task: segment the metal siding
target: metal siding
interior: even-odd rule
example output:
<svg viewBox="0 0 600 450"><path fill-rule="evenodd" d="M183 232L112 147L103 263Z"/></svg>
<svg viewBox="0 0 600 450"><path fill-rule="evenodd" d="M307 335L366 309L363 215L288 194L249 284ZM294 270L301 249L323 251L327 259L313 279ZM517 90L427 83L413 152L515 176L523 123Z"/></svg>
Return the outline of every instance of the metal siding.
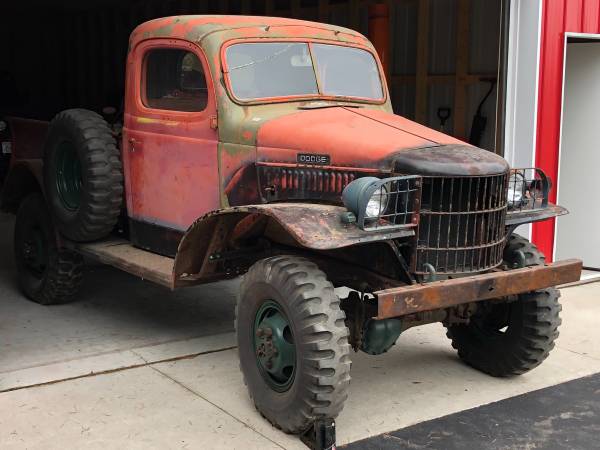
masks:
<svg viewBox="0 0 600 450"><path fill-rule="evenodd" d="M426 125L437 130L441 130L440 121L437 114L440 107L449 107L451 110L451 114L444 127L445 132L450 134L454 127L454 118L455 112L453 108L454 103L455 85L439 84L433 84L428 87L427 104L427 110Z"/></svg>
<svg viewBox="0 0 600 450"><path fill-rule="evenodd" d="M418 10L416 2L393 3L391 17L392 38L394 42L392 60L392 74L397 75L413 75L416 73L417 31L417 12Z"/></svg>
<svg viewBox="0 0 600 450"><path fill-rule="evenodd" d="M564 45L565 32L583 32L596 34L600 33L599 20L600 9L598 0L545 0L542 9L542 26L539 89L536 158L536 165L544 170L553 180L557 181L561 125ZM552 260L554 239L555 219L533 224L533 240L546 255L548 260ZM556 187L550 192L550 201L556 202Z"/></svg>
<svg viewBox="0 0 600 450"><path fill-rule="evenodd" d="M598 30L599 26L600 6L600 0L587 0L584 5L583 14L583 33L594 33Z"/></svg>
<svg viewBox="0 0 600 450"><path fill-rule="evenodd" d="M496 107L497 87L496 85L482 108L482 113L487 119L487 125L483 134L479 147L486 149L494 149L495 145L495 133L496 113ZM467 86L467 107L466 114L468 137L470 134L473 118L480 103L489 90L491 84L481 82Z"/></svg>
<svg viewBox="0 0 600 450"><path fill-rule="evenodd" d="M456 16L457 10L455 0L431 0L430 7L429 42L429 59L428 70L430 74L450 74L455 72L456 64Z"/></svg>
<svg viewBox="0 0 600 450"><path fill-rule="evenodd" d="M398 84L391 92L391 98L393 109L395 114L401 115L414 121L415 111L415 99L416 93L414 84Z"/></svg>
<svg viewBox="0 0 600 450"><path fill-rule="evenodd" d="M499 0L495 1L485 0L471 0L469 27L469 69L470 73L475 73L496 74L498 67L498 53L490 51L490 49L499 49L501 3Z"/></svg>
<svg viewBox="0 0 600 450"><path fill-rule="evenodd" d="M349 18L349 9L347 5L343 4L344 5L330 5L329 18L328 23L335 25L342 26L348 26Z"/></svg>
<svg viewBox="0 0 600 450"><path fill-rule="evenodd" d="M582 28L582 24L583 0L561 0L565 2L564 11L564 26L563 31L580 31Z"/></svg>

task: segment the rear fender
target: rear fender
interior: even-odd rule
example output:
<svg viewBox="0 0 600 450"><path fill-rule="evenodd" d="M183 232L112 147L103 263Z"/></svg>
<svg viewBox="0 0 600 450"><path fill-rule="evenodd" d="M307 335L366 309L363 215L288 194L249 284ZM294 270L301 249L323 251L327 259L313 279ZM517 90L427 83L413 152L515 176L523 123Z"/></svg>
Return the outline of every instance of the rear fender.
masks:
<svg viewBox="0 0 600 450"><path fill-rule="evenodd" d="M263 238L277 244L318 252L329 251L364 244L373 243L414 236L414 230L410 227L382 232L365 231L360 229L354 224L343 223L339 215L347 210L343 207L330 205L303 203L277 203L228 208L207 214L193 223L181 240L175 260L173 274L173 288L212 281L243 273L244 268L230 267L224 268L222 263L226 254L236 255L241 253L249 264L266 256L260 249L243 252L243 242L254 242Z"/></svg>

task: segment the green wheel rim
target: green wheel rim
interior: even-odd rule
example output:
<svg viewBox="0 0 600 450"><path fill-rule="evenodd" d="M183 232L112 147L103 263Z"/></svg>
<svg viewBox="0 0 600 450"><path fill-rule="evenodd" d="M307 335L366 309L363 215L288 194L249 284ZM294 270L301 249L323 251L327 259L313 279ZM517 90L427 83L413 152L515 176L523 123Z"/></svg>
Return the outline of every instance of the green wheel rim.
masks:
<svg viewBox="0 0 600 450"><path fill-rule="evenodd" d="M30 226L25 232L25 236L22 249L23 255L23 260L28 271L34 276L39 279L42 278L47 266L48 248L46 240L43 231L36 226Z"/></svg>
<svg viewBox="0 0 600 450"><path fill-rule="evenodd" d="M253 341L257 364L260 372L264 379L271 388L278 392L284 392L288 390L293 382L296 371L296 348L293 333L288 319L280 305L271 299L262 304L256 313L253 330Z"/></svg>
<svg viewBox="0 0 600 450"><path fill-rule="evenodd" d="M60 200L66 209L71 210L77 210L80 206L82 186L83 183L82 178L81 164L74 145L70 141L65 141L59 144L56 154L56 185Z"/></svg>

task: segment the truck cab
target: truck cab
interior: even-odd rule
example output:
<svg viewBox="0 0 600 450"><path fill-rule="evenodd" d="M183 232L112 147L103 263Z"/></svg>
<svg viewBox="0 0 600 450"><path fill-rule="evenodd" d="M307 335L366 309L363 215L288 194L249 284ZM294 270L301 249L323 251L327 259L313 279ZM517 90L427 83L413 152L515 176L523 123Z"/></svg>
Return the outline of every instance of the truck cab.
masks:
<svg viewBox="0 0 600 450"><path fill-rule="evenodd" d="M156 19L140 26L132 34L129 53L122 147L128 210L133 238L138 245L171 254L176 250L176 239L171 241L171 248L154 248L145 238L159 227L182 233L194 220L207 212L221 208L288 199L291 192L283 193L279 187L258 186L260 174L278 163L314 167L344 167L338 172L347 179L336 188L339 195L356 168L375 174L380 168L376 162L392 149L425 144L429 141L378 122L377 118L355 113L362 111L391 115L392 108L378 56L366 38L348 29L285 19L239 18L233 26L226 18L206 17ZM297 192L294 199L320 199L316 192ZM370 148L358 148L357 143L366 143ZM430 130L419 126L426 135ZM383 132L379 142L372 142Z"/></svg>

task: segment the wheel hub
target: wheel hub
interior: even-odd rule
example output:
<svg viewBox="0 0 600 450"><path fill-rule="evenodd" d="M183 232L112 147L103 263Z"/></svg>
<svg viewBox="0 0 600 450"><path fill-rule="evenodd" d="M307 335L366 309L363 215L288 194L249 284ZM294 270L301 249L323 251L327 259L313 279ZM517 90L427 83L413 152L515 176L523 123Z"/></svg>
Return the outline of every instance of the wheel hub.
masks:
<svg viewBox="0 0 600 450"><path fill-rule="evenodd" d="M81 165L76 151L72 143L64 141L57 150L56 159L57 172L56 177L56 185L60 200L67 209L72 210L76 210L79 208L81 199L81 191L83 183Z"/></svg>
<svg viewBox="0 0 600 450"><path fill-rule="evenodd" d="M296 364L296 349L289 321L279 305L272 301L268 301L259 308L255 319L253 339L257 364L264 379L274 390L281 392L286 391L292 383L295 374Z"/></svg>
<svg viewBox="0 0 600 450"><path fill-rule="evenodd" d="M42 275L46 267L47 250L45 240L42 231L34 227L33 227L26 232L26 237L22 249L24 260L31 273L32 273L38 277Z"/></svg>

